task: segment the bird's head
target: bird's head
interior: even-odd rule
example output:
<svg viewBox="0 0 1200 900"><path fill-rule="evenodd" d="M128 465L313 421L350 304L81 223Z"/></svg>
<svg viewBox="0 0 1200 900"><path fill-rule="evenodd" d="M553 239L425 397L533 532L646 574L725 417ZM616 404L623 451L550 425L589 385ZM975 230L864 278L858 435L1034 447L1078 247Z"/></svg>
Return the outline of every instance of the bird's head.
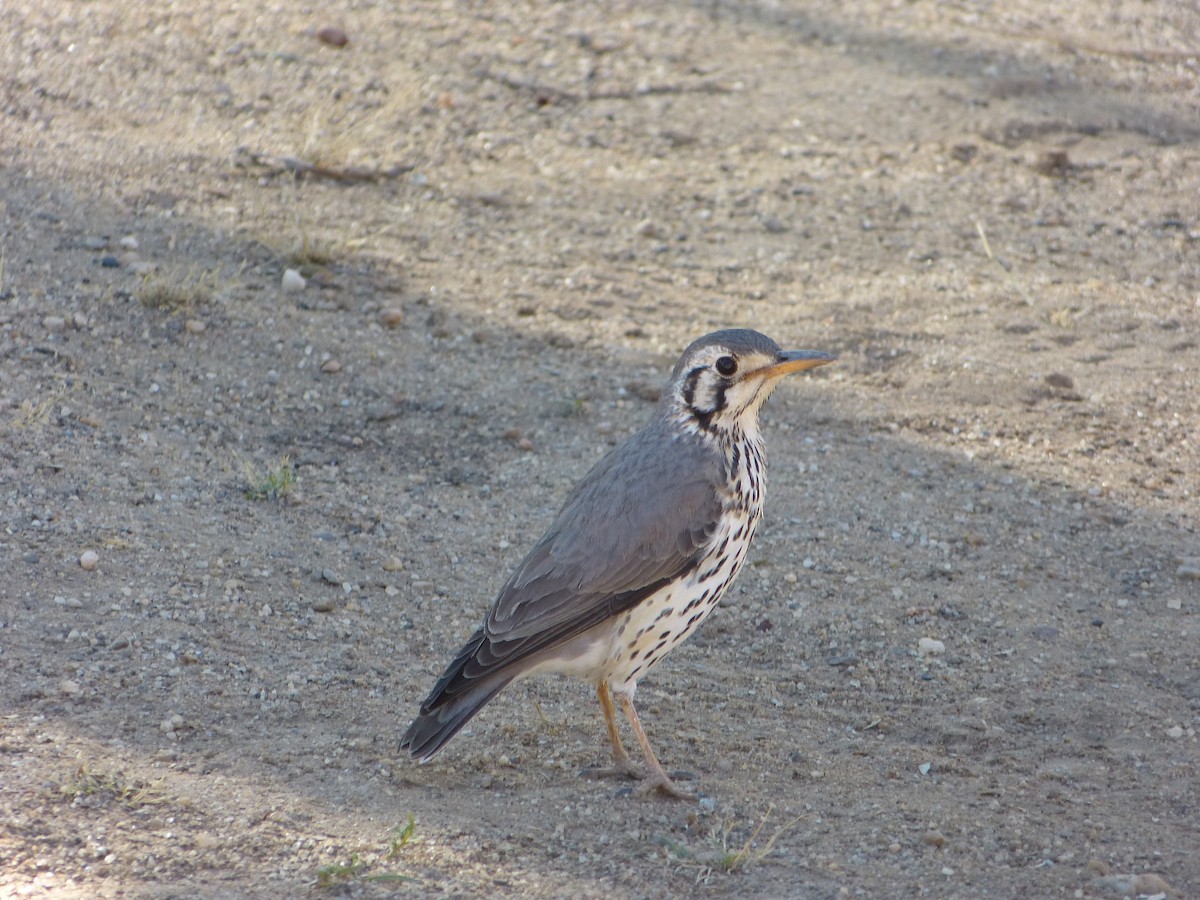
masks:
<svg viewBox="0 0 1200 900"><path fill-rule="evenodd" d="M836 356L814 350L782 351L774 341L762 334L752 330L732 329L712 333L696 340L685 350L676 366L662 400L668 413L705 432L732 429L739 420L744 430L754 430L758 409L785 375L834 362Z"/></svg>

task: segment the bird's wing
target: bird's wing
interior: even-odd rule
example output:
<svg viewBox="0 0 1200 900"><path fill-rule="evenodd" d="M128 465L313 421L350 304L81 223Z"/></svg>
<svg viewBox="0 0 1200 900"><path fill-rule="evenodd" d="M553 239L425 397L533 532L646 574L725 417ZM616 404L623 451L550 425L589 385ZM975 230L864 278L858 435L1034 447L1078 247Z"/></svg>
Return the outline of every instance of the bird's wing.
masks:
<svg viewBox="0 0 1200 900"><path fill-rule="evenodd" d="M500 592L485 622L487 643L478 660L488 666L507 665L566 640L627 609L696 563L697 555L714 531L723 504L716 486L722 481L718 455L691 438L652 425L603 458L572 492L548 532L521 563Z"/></svg>

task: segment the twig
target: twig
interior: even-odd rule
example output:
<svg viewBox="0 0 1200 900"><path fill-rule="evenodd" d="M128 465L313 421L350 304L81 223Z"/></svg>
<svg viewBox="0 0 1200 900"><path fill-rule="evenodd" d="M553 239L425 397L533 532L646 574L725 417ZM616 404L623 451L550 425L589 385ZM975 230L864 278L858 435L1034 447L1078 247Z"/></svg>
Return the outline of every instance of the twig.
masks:
<svg viewBox="0 0 1200 900"><path fill-rule="evenodd" d="M977 220L975 224L978 233L981 239L986 256L1000 267L1005 274L1008 281L1030 307L1034 305L1032 299L1023 286L1012 274L1012 265L1005 260L998 258L993 252L982 222Z"/></svg>
<svg viewBox="0 0 1200 900"><path fill-rule="evenodd" d="M291 156L277 156L251 151L245 148L238 148L235 164L243 166L255 165L276 172L287 172L298 178L309 176L325 178L343 183L354 183L373 182L397 177L413 170L415 165L399 165L386 169L372 169L360 167L342 167L328 166Z"/></svg>
<svg viewBox="0 0 1200 900"><path fill-rule="evenodd" d="M557 101L575 103L603 100L621 100L660 95L672 95L693 93L720 94L732 93L734 89L715 81L707 80L690 84L684 83L657 84L634 88L596 90L581 93L515 76L511 74L484 69L478 73L481 77L488 78L512 89L531 93L548 101Z"/></svg>
<svg viewBox="0 0 1200 900"><path fill-rule="evenodd" d="M1056 45L1059 49L1069 52L1129 59L1141 62L1182 62L1200 57L1200 51L1137 50L1106 46L1094 43L1072 39L1060 34L1042 34L1032 31L1001 29L983 29L1008 38L1042 41Z"/></svg>

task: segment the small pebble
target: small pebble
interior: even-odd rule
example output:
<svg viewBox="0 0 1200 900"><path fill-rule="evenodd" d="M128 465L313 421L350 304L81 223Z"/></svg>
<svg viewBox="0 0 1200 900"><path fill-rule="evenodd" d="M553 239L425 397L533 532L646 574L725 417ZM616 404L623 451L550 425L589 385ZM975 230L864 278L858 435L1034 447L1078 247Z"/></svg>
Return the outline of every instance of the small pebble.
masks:
<svg viewBox="0 0 1200 900"><path fill-rule="evenodd" d="M403 323L404 317L403 310L393 307L384 309L380 312L378 317L381 324L386 328L393 329L397 327Z"/></svg>
<svg viewBox="0 0 1200 900"><path fill-rule="evenodd" d="M334 602L330 599L320 599L312 602L312 611L326 613L333 611L334 607Z"/></svg>
<svg viewBox="0 0 1200 900"><path fill-rule="evenodd" d="M59 691L64 694L70 696L78 695L81 691L81 687L79 683L70 679L63 679L59 684Z"/></svg>
<svg viewBox="0 0 1200 900"><path fill-rule="evenodd" d="M394 572L403 571L404 565L400 559L396 557L391 557L384 562L382 566L383 569L388 572Z"/></svg>
<svg viewBox="0 0 1200 900"><path fill-rule="evenodd" d="M946 843L946 838L940 831L932 830L922 835L922 840L925 844L941 849Z"/></svg>
<svg viewBox="0 0 1200 900"><path fill-rule="evenodd" d="M324 569L321 574L323 579L330 584L339 585L341 584L341 580L333 569Z"/></svg>
<svg viewBox="0 0 1200 900"><path fill-rule="evenodd" d="M136 275L144 276L154 272L157 268L157 264L146 260L136 260L130 262L128 266L129 271Z"/></svg>
<svg viewBox="0 0 1200 900"><path fill-rule="evenodd" d="M1184 735L1184 730L1179 724L1166 729L1166 735L1170 738L1176 740L1181 739Z"/></svg>
<svg viewBox="0 0 1200 900"><path fill-rule="evenodd" d="M1200 580L1200 557L1186 557L1179 560L1179 565L1176 572L1177 577L1192 580Z"/></svg>
<svg viewBox="0 0 1200 900"><path fill-rule="evenodd" d="M307 282L298 271L289 268L283 273L281 284L282 290L286 293L292 293L302 291L305 287Z"/></svg>
<svg viewBox="0 0 1200 900"><path fill-rule="evenodd" d="M945 644L941 641L926 637L919 639L918 646L918 654L923 657L939 655L945 652Z"/></svg>
<svg viewBox="0 0 1200 900"><path fill-rule="evenodd" d="M72 315L72 323L76 328L81 329L87 327L89 321L87 315L77 312Z"/></svg>
<svg viewBox="0 0 1200 900"><path fill-rule="evenodd" d="M636 232L639 236L649 238L660 239L664 236L660 227L650 219L645 219L636 226Z"/></svg>
<svg viewBox="0 0 1200 900"><path fill-rule="evenodd" d="M698 802L700 808L703 812L708 813L715 811L716 806L716 802L715 798L709 797L701 797Z"/></svg>
<svg viewBox="0 0 1200 900"><path fill-rule="evenodd" d="M1173 892L1169 884L1159 875L1152 873L1143 873L1139 874L1114 874L1093 880L1092 887L1099 893L1116 898L1152 895L1170 896Z"/></svg>
<svg viewBox="0 0 1200 900"><path fill-rule="evenodd" d="M524 451L534 451L534 443L527 437L522 437L517 442L517 447Z"/></svg>
<svg viewBox="0 0 1200 900"><path fill-rule="evenodd" d="M120 239L119 243L122 248L128 250L137 250L139 246L137 238L132 235L127 235Z"/></svg>
<svg viewBox="0 0 1200 900"><path fill-rule="evenodd" d="M932 768L932 764L927 762L922 764L918 767L918 771L923 775L928 775Z"/></svg>
<svg viewBox="0 0 1200 900"><path fill-rule="evenodd" d="M346 46L349 42L347 34L340 28L333 26L325 26L318 29L315 34L319 41L330 46L340 48Z"/></svg>
<svg viewBox="0 0 1200 900"><path fill-rule="evenodd" d="M98 554L92 550L86 550L81 555L79 559L80 566L85 570L89 571L93 570L97 567L99 560Z"/></svg>
<svg viewBox="0 0 1200 900"><path fill-rule="evenodd" d="M104 255L100 261L100 265L105 268L119 268L121 264L119 259L115 256L111 255Z"/></svg>
<svg viewBox="0 0 1200 900"><path fill-rule="evenodd" d="M198 334L203 333L208 328L204 321L196 319L187 319L185 323L185 330L190 334Z"/></svg>
<svg viewBox="0 0 1200 900"><path fill-rule="evenodd" d="M1063 177L1069 172L1071 165L1068 153L1064 150L1052 150L1041 153L1033 164L1034 171L1048 177Z"/></svg>
<svg viewBox="0 0 1200 900"><path fill-rule="evenodd" d="M58 316L45 316L42 321L43 326L49 331L54 332L60 332L64 330L66 325L65 318Z"/></svg>
<svg viewBox="0 0 1200 900"><path fill-rule="evenodd" d="M321 372L328 374L336 374L340 372L342 368L341 363L335 359L330 359L321 365Z"/></svg>

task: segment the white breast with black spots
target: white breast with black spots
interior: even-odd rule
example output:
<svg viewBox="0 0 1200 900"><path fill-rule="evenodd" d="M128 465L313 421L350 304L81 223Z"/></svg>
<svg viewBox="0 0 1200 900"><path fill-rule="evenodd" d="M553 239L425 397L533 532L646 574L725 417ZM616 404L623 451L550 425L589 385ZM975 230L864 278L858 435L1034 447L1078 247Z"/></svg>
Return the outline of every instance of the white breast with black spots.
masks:
<svg viewBox="0 0 1200 900"><path fill-rule="evenodd" d="M698 565L682 579L656 593L625 614L614 631L610 660L604 676L614 691L633 695L637 681L677 645L693 632L712 611L743 565L759 516L745 510L731 509L723 516Z"/></svg>

